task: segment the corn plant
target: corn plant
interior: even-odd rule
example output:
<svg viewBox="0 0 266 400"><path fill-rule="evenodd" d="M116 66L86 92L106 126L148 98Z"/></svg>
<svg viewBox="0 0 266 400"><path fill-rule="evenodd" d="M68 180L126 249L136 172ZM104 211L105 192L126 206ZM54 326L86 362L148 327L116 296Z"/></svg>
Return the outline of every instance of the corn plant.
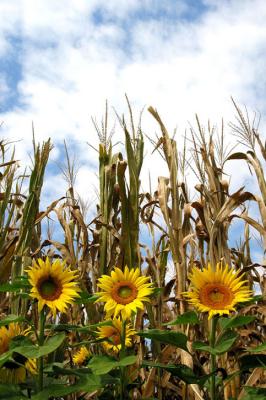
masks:
<svg viewBox="0 0 266 400"><path fill-rule="evenodd" d="M266 149L257 125L233 102L238 118L230 127L242 148L227 147L224 122L219 129L202 126L199 116L182 144L170 133L156 108L149 107L147 115L155 119L160 129L160 136L150 140L163 158L169 172L164 176L158 176L158 186L142 193L141 181L144 155L145 136L127 97L128 117L116 115L123 133L124 143L114 143L115 129L109 130L107 105L101 124L93 120L99 139L98 147L92 146L98 155L98 177L97 200L92 213L86 214L86 205L77 192L75 181L77 166L65 142L65 166L60 168L67 183L66 190L45 209L41 210L42 188L52 146L49 140L41 146L33 142L32 168L22 172L16 158L15 145L4 140L0 142L1 155L0 168L0 299L1 303L0 336L0 398L43 400L48 399L108 399L247 400L265 398L265 314L266 281L264 274L265 265L254 258L254 231L264 257L266 238L266 186L264 172ZM225 169L229 162L237 166L246 163L259 192L254 194L241 184L233 191ZM241 221L236 240L232 235L234 221ZM52 218L58 233L56 240L50 228ZM192 189L188 174L193 174L197 182ZM255 206L259 212L257 218L251 213Z"/></svg>

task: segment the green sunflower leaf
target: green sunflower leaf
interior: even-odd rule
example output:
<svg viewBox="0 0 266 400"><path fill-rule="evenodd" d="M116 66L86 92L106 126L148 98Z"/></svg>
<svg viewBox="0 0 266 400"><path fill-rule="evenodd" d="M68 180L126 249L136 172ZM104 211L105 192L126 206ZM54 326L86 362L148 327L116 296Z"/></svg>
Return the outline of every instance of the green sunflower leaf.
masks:
<svg viewBox="0 0 266 400"><path fill-rule="evenodd" d="M105 374L109 372L113 369L118 367L122 367L134 364L137 360L137 356L131 355L133 356L129 356L125 357L119 361L107 356L96 356L92 357L92 358L87 365L87 367L91 369L93 373L97 375L101 375Z"/></svg>
<svg viewBox="0 0 266 400"><path fill-rule="evenodd" d="M0 285L0 292L16 292L22 289L28 289L31 287L27 282L20 280L22 281L16 281L13 283L5 283Z"/></svg>
<svg viewBox="0 0 266 400"><path fill-rule="evenodd" d="M213 355L220 355L225 353L230 350L238 336L237 332L231 331L225 331L223 335L218 339L215 345L215 347L212 347L205 343L204 342L196 341L192 344L192 346L194 350L205 351Z"/></svg>
<svg viewBox="0 0 266 400"><path fill-rule="evenodd" d="M5 318L0 321L0 327L3 326L9 325L10 323L14 323L27 321L24 317L20 316L18 316L10 314L11 315L9 315Z"/></svg>
<svg viewBox="0 0 266 400"><path fill-rule="evenodd" d="M193 341L192 347L194 350L203 351L210 353L215 355L216 353L214 352L214 348L213 348L207 344L201 341L195 341L194 343Z"/></svg>
<svg viewBox="0 0 266 400"><path fill-rule="evenodd" d="M19 346L12 349L14 351L28 358L36 358L36 359L51 353L55 351L63 342L65 338L65 334L63 332L52 337L48 338L42 346L33 345L29 345Z"/></svg>
<svg viewBox="0 0 266 400"><path fill-rule="evenodd" d="M42 400L47 399L51 397L60 397L64 396L81 391L89 393L96 391L104 386L104 382L102 382L101 377L91 374L87 373L85 377L85 375L81 378L79 380L76 384L72 385L60 384L52 384L37 394L31 397L32 400Z"/></svg>
<svg viewBox="0 0 266 400"><path fill-rule="evenodd" d="M226 331L219 337L218 338L215 344L215 348L217 352L217 354L222 354L230 350L233 345L238 337L238 333L237 333L233 331Z"/></svg>
<svg viewBox="0 0 266 400"><path fill-rule="evenodd" d="M18 347L32 346L33 344L29 337L23 335L19 335L12 338L9 344L9 348L10 350L14 349Z"/></svg>
<svg viewBox="0 0 266 400"><path fill-rule="evenodd" d="M219 318L219 322L220 326L223 330L240 327L244 325L246 325L252 322L256 319L256 316L252 316L246 315L248 316L236 316L232 318Z"/></svg>
<svg viewBox="0 0 266 400"><path fill-rule="evenodd" d="M137 359L137 356L133 355L129 356L123 358L118 362L119 366L126 366L131 365L135 363L136 363Z"/></svg>
<svg viewBox="0 0 266 400"><path fill-rule="evenodd" d="M180 332L176 332L174 331L168 330L150 329L150 330L138 332L137 334L142 337L143 337L161 342L165 344L169 344L175 346L184 350L188 352L187 343L188 339L186 335Z"/></svg>
<svg viewBox="0 0 266 400"><path fill-rule="evenodd" d="M194 325L199 324L200 320L199 322L198 314L196 312L192 311L189 311L179 316L174 320L163 324L165 326L170 325L168 326L176 325L187 324Z"/></svg>
<svg viewBox="0 0 266 400"><path fill-rule="evenodd" d="M164 369L169 372L174 376L176 376L183 381L188 384L197 384L202 385L209 379L212 374L208 374L200 376L198 376L194 373L192 369L185 365L181 364L176 365L156 363L148 362L144 361L143 363L142 361L142 366L155 367Z"/></svg>

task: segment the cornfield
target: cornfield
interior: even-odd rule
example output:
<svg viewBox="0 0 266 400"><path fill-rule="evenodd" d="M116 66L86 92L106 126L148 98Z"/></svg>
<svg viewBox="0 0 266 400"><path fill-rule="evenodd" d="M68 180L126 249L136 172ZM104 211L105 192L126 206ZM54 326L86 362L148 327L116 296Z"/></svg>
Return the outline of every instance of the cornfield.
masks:
<svg viewBox="0 0 266 400"><path fill-rule="evenodd" d="M226 147L223 125L219 132L210 126L204 127L196 117L197 129L192 129L182 145L170 134L156 109L150 107L148 111L158 124L160 134L155 140L144 135L128 102L129 118L117 117L124 133L124 151L115 153L112 134L108 133L107 111L101 126L94 122L99 138L98 154L99 170L98 199L92 221L86 218L86 206L75 191L75 168L66 148L67 167L64 171L69 187L60 199L55 199L44 211L40 207L46 168L52 148L50 140L38 145L33 137L32 165L29 173L21 167L16 159L15 146L6 140L1 140L0 245L0 399L31 400L65 399L71 400L116 399L241 400L266 399L265 351L266 293L265 266L254 260L252 241L255 236L262 260L266 249L266 182L265 177L266 147L255 123L233 102L237 120L230 127L242 150ZM168 167L168 176L159 176L155 192L142 192L141 177L145 143L149 139ZM244 186L232 191L225 171L228 161L234 164L233 175L246 163L259 193L248 192ZM194 195L186 179L188 169L193 173L197 182ZM55 221L61 239L55 240L50 225L51 220ZM239 222L236 236L231 229L235 220ZM256 219L252 212L255 208L257 213Z"/></svg>

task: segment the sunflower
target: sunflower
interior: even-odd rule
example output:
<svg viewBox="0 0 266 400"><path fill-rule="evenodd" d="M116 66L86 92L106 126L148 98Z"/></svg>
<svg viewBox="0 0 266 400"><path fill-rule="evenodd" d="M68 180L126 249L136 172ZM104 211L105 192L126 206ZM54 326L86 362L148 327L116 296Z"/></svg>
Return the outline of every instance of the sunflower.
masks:
<svg viewBox="0 0 266 400"><path fill-rule="evenodd" d="M140 269L138 268L129 270L129 269L126 265L124 272L120 269L116 267L111 273L111 276L103 275L98 281L98 287L103 291L96 293L99 297L96 301L102 302L106 303L104 308L107 314L106 315L107 319L114 315L114 317L118 316L120 311L123 319L130 318L132 312L136 312L137 308L144 309L143 302L148 302L150 301L148 297L153 293L152 283L149 282L150 278L140 276Z"/></svg>
<svg viewBox="0 0 266 400"><path fill-rule="evenodd" d="M91 356L91 354L85 346L82 346L75 354L73 357L73 363L80 366L84 364L87 359Z"/></svg>
<svg viewBox="0 0 266 400"><path fill-rule="evenodd" d="M248 301L252 295L252 291L250 291L246 280L243 280L243 274L239 276L240 272L229 268L227 264L224 268L221 263L218 263L214 272L210 264L201 270L195 266L193 267L192 272L189 276L191 283L190 291L183 293L184 296L187 297L189 302L195 306L200 312L209 312L209 319L210 319L217 314L221 315L230 313L230 311L235 311L235 306L239 303Z"/></svg>
<svg viewBox="0 0 266 400"><path fill-rule="evenodd" d="M5 383L18 384L24 382L26 378L27 371L32 374L36 374L36 359L29 359L15 352L12 355L12 360L5 362L2 368L0 368L0 383ZM2 326L0 329L0 355L7 352L9 350L10 342L15 336L25 335L25 331L23 331L19 325L15 323L11 323L8 327Z"/></svg>
<svg viewBox="0 0 266 400"><path fill-rule="evenodd" d="M100 339L107 339L102 343L106 350L110 350L116 352L121 351L121 338L123 326L122 327L122 322L120 318L114 318L109 325L98 327L98 330L97 334ZM125 347L132 347L132 337L136 332L131 326L130 324L126 323L125 332Z"/></svg>
<svg viewBox="0 0 266 400"><path fill-rule="evenodd" d="M46 261L38 258L38 264L34 259L33 266L27 270L30 284L32 285L30 296L38 300L38 311L40 312L46 304L51 310L55 318L57 310L64 313L67 310L68 304L73 304L74 298L79 297L78 293L80 290L77 285L77 280L78 271L72 271L69 267L65 268L65 262L63 262L58 259L51 264L47 256Z"/></svg>

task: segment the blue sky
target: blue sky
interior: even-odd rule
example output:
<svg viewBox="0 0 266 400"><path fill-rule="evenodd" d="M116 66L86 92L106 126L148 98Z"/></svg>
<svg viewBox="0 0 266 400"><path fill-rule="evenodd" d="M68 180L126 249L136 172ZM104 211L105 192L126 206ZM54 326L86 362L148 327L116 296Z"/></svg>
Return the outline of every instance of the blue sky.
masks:
<svg viewBox="0 0 266 400"><path fill-rule="evenodd" d="M115 25L123 31L123 37L120 42L122 52L131 59L131 45L134 46L133 42L131 25L140 22L147 23L160 22L164 28L169 25L192 23L198 20L207 12L212 9L212 5L200 0L191 0L186 2L180 1L149 1L142 4L137 1L135 3L140 5L134 7L133 5L128 7L128 12L120 15L113 12L112 7L119 6L119 1L113 2L111 7L107 8L100 2L88 10L88 17L87 22L96 28ZM27 35L24 28L25 23L23 16L32 3L27 1L14 1L14 8L22 12L12 21L11 13L15 11L7 6L7 2L3 2L3 11L7 18L11 18L11 23L10 30L2 32L2 36L7 45L7 49L5 50L0 62L0 73L6 85L5 96L1 103L0 113L4 113L18 107L23 108L23 91L19 90L19 84L23 79L25 74L24 69L23 56L29 46L33 52L35 47L44 51L52 48L57 49L59 44L56 32L50 37L49 30L49 24L42 28L40 37L33 35ZM82 36L82 32L78 32L81 34L70 37L70 41L74 47L77 46ZM161 37L167 40L169 34L166 29L161 31ZM45 10L49 11L49 2L43 2ZM64 11L64 3L62 3L62 10L58 8L57 13ZM72 5L67 0L66 3L70 9ZM104 39L108 44L108 36ZM41 23L41 15L37 15L40 19ZM111 38L109 44L113 44Z"/></svg>
<svg viewBox="0 0 266 400"><path fill-rule="evenodd" d="M40 141L51 137L54 144L46 182L43 201L45 206L55 198L63 195L65 185L57 165L63 158L63 139L67 141L70 151L77 154L81 166L75 188L85 200L95 198L94 188L97 184L97 154L85 143L89 142L97 148L98 139L91 122L91 116L101 119L106 98L110 105L110 127L116 122L112 107L120 114L127 112L124 93L128 94L137 116L142 107L151 105L157 108L171 132L177 127L179 145L189 121L194 124L194 114L198 113L204 125L209 117L212 123L219 125L223 116L225 120L227 139L230 143L234 141L227 123L235 117L230 99L231 95L241 104L245 104L251 113L255 110L260 112L262 117L262 131L265 126L266 9L264 0L111 0L107 2L102 0L0 0L1 25L0 30L0 119L3 123L2 136L20 141L17 146L17 158L28 163L28 154L31 150L31 125L34 121L36 137ZM148 171L152 169L152 184L155 191L158 177L167 173L166 167L156 154L151 155L152 150L147 141L142 180L144 189L148 184ZM241 183L252 185L248 171L246 167L238 169L238 174L232 177L233 188L237 189ZM153 137L158 128L148 113L144 110L143 125L146 134ZM123 134L116 123L115 141L123 140ZM227 169L229 174L236 164L230 164ZM190 177L192 187L196 178Z"/></svg>

